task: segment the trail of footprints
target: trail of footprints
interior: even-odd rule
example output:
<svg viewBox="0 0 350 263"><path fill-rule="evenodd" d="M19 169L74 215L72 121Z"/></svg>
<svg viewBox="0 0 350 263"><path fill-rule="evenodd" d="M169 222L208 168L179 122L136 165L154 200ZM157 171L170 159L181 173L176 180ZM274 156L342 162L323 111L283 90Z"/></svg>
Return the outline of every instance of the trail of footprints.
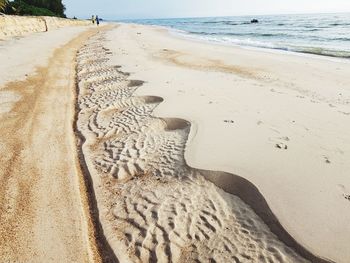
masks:
<svg viewBox="0 0 350 263"><path fill-rule="evenodd" d="M133 96L134 91L142 85L142 81L129 80L129 74L122 72L120 68L108 64L110 51L103 46L105 39L102 32L90 39L86 45L80 50L77 57L78 91L78 128L86 140L83 146L83 151L90 172L95 184L102 190L97 191L99 206L103 206L101 217L107 218L103 222L103 227L114 231L105 231L108 240L118 240L118 248L112 246L117 255L126 255L131 262L306 262L299 255L279 241L252 209L237 197L226 193L204 179L200 172L187 166L183 155L190 127L186 121L177 119L162 119L152 116L153 109L163 100L155 96L139 97Z"/></svg>

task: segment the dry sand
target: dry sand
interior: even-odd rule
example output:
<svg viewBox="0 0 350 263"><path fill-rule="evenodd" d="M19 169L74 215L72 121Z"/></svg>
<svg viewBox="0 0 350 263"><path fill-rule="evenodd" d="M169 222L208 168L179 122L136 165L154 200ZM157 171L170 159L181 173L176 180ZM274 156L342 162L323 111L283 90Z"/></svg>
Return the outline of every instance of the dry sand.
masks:
<svg viewBox="0 0 350 263"><path fill-rule="evenodd" d="M121 262L196 262L303 262L309 260L313 262L327 262L321 258L348 263L350 256L347 246L350 240L349 217L349 160L350 137L345 131L349 130L350 95L349 84L350 63L315 57L280 54L207 44L176 38L161 29L132 25L122 25L106 34L101 34L91 39L78 55L78 130L82 139L81 148L85 163L93 182L103 228L110 245ZM230 173L213 172L209 170L225 171Z"/></svg>
<svg viewBox="0 0 350 263"><path fill-rule="evenodd" d="M204 178L202 171L188 167L184 159L184 151L191 124L185 120L170 118L162 119L151 116L154 109L163 100L159 97L151 96L136 97L132 94L143 82L130 80L127 73L122 72L115 66L107 65L109 50L102 47L105 40L104 35L97 35L79 52L78 59L79 99L78 129L83 139L82 149L87 167L93 180L102 223L106 237L120 262L301 262L307 262L279 240L249 206L243 202L236 196L227 194Z"/></svg>
<svg viewBox="0 0 350 263"><path fill-rule="evenodd" d="M155 116L182 118L191 122L192 126L185 150L185 159L190 166L203 169L223 171L238 175L248 180L256 186L265 198L269 206L287 231L301 244L317 255L339 262L349 262L350 224L349 198L350 190L350 136L348 132L350 128L350 63L346 61L336 61L320 57L267 52L195 42L173 37L164 30L144 26L124 25L107 34L106 46L115 54L111 59L111 65L121 65L124 72L130 72L132 79L140 79L147 82L135 92L138 96L155 95L165 99L154 111Z"/></svg>
<svg viewBox="0 0 350 263"><path fill-rule="evenodd" d="M43 34L32 35L21 39L0 42L1 77L0 90L0 192L0 262L84 262L99 261L99 257L85 186L78 159L75 136L72 128L75 112L75 55L77 50L86 39L94 33L82 28L71 28ZM9 78L16 81L8 82Z"/></svg>
<svg viewBox="0 0 350 263"><path fill-rule="evenodd" d="M348 133L350 126L350 63L309 56L302 56L222 46L186 40L171 35L164 29L133 25L121 25L109 31L101 30L96 34L83 28L67 28L0 43L1 72L0 85L0 149L2 153L0 159L0 258L6 261L25 262L84 262L89 261L126 262L350 262L350 253L346 245L350 243L349 211L350 177L350 137ZM80 50L74 64L76 50Z"/></svg>

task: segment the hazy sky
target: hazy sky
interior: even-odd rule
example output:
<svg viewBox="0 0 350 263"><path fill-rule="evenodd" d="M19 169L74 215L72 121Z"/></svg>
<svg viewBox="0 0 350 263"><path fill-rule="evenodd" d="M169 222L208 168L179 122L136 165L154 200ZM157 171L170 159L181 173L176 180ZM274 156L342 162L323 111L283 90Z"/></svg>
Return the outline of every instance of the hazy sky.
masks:
<svg viewBox="0 0 350 263"><path fill-rule="evenodd" d="M215 16L251 15L266 14L280 14L303 13L328 12L350 12L350 0L93 0L63 0L67 8L66 14L70 17L75 16L82 18L88 17L92 14L96 14L109 19L113 18L117 19L132 18L159 18L182 17Z"/></svg>

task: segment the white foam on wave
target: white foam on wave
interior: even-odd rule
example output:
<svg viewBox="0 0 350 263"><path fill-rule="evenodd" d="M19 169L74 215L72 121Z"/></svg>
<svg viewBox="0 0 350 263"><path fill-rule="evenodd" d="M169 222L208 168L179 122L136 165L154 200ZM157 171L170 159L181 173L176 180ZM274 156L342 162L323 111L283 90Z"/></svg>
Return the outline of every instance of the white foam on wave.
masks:
<svg viewBox="0 0 350 263"><path fill-rule="evenodd" d="M192 34L183 30L180 30L163 26L162 27L163 29L167 29L170 34L176 37L181 37L179 38L195 41L197 41L228 46L233 46L242 48L250 50L256 50L271 53L275 53L293 55L305 57L311 57L330 61L346 63L350 63L350 59L339 56L334 56L323 54L318 54L315 52L307 52L303 46L297 47L299 46L289 47L270 42L265 42L254 40L250 38L244 39L238 39L230 37L224 36L214 36L200 35Z"/></svg>

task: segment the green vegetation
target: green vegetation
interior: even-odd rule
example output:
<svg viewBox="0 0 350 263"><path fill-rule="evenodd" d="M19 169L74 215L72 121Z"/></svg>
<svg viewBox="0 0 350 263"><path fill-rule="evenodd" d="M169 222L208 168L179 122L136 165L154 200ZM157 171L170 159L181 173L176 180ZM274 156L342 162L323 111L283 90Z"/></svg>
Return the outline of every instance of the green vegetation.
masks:
<svg viewBox="0 0 350 263"><path fill-rule="evenodd" d="M4 11L8 3L8 1L6 0L0 0L0 11Z"/></svg>
<svg viewBox="0 0 350 263"><path fill-rule="evenodd" d="M56 14L51 11L47 9L34 6L28 4L22 1L15 1L10 4L12 8L13 8L13 13L19 15L23 15L42 16L57 16ZM7 12L11 14L12 12Z"/></svg>
<svg viewBox="0 0 350 263"><path fill-rule="evenodd" d="M66 17L64 13L65 7L62 2L62 0L15 0L4 4L5 9L5 13L10 14L22 15L43 16L49 16ZM8 0L0 0L0 3L6 1Z"/></svg>
<svg viewBox="0 0 350 263"><path fill-rule="evenodd" d="M41 8L44 8L49 10L55 14L59 16L64 17L65 6L63 5L62 0L23 0L23 2L25 2L30 5Z"/></svg>

